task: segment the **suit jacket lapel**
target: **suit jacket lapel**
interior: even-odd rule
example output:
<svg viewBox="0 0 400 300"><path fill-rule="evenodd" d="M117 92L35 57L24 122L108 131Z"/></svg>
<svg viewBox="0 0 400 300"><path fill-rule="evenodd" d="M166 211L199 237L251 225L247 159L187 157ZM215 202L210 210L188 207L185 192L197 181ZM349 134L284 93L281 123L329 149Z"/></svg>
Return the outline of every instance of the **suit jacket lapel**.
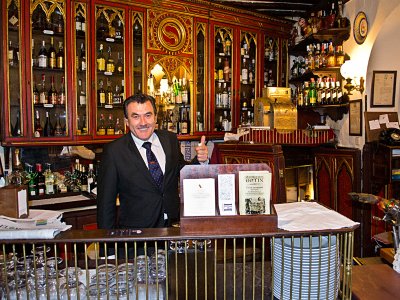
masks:
<svg viewBox="0 0 400 300"><path fill-rule="evenodd" d="M147 174L145 175L151 182L155 182L154 181L142 157L137 148L135 143L132 138L131 133L129 133L125 136L127 137L128 149L129 149L133 156L133 162L136 166L142 173L143 174Z"/></svg>

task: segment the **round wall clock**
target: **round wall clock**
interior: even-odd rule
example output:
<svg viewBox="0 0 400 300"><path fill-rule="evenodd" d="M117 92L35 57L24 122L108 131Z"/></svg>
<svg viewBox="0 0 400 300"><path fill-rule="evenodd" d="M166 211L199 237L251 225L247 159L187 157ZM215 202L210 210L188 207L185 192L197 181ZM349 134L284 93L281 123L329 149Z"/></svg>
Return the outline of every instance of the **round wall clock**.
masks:
<svg viewBox="0 0 400 300"><path fill-rule="evenodd" d="M359 12L355 18L353 28L353 33L355 41L359 44L362 44L365 40L367 36L368 30L368 24L366 14L363 12Z"/></svg>

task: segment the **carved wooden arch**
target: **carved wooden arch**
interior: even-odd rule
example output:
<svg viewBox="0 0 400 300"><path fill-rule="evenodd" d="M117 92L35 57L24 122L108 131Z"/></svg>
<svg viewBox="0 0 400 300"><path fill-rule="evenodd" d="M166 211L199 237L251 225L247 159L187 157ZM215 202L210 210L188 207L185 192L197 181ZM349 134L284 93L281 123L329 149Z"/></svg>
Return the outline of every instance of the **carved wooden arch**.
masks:
<svg viewBox="0 0 400 300"><path fill-rule="evenodd" d="M60 0L54 0L50 2L46 0L36 0L31 4L30 15L31 20L32 18L33 12L35 11L38 6L40 6L45 14L46 16L47 21L50 22L50 18L51 14L55 11L56 8L58 8L65 22L65 13L64 8L65 4L64 1Z"/></svg>

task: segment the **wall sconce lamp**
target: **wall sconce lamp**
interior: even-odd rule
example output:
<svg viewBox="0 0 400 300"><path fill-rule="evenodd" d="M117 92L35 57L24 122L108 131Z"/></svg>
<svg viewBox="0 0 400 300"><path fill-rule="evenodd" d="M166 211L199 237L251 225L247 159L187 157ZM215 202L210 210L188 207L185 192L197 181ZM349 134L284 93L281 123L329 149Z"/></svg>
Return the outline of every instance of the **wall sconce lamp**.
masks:
<svg viewBox="0 0 400 300"><path fill-rule="evenodd" d="M359 77L359 82L358 86L356 83L356 79L358 76L356 75L357 71L357 66L355 62L350 60L348 60L341 66L340 71L341 75L345 78L346 82L347 83L343 86L347 91L347 95L352 95L351 91L355 90L359 91L362 94L364 91L364 81L365 83L363 76ZM353 79L351 78L354 78L354 83L356 84L352 84Z"/></svg>

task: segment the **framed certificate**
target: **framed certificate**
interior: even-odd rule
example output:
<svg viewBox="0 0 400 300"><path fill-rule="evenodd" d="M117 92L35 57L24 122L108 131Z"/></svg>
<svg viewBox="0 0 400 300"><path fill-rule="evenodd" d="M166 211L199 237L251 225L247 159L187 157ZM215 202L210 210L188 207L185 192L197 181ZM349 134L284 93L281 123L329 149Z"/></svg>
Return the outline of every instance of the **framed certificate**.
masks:
<svg viewBox="0 0 400 300"><path fill-rule="evenodd" d="M359 99L358 100L354 100L349 102L349 135L352 136L362 136L362 101L363 100Z"/></svg>
<svg viewBox="0 0 400 300"><path fill-rule="evenodd" d="M396 79L397 75L397 71L373 71L372 87L371 94L372 94L371 101L371 107L394 107L395 101Z"/></svg>

